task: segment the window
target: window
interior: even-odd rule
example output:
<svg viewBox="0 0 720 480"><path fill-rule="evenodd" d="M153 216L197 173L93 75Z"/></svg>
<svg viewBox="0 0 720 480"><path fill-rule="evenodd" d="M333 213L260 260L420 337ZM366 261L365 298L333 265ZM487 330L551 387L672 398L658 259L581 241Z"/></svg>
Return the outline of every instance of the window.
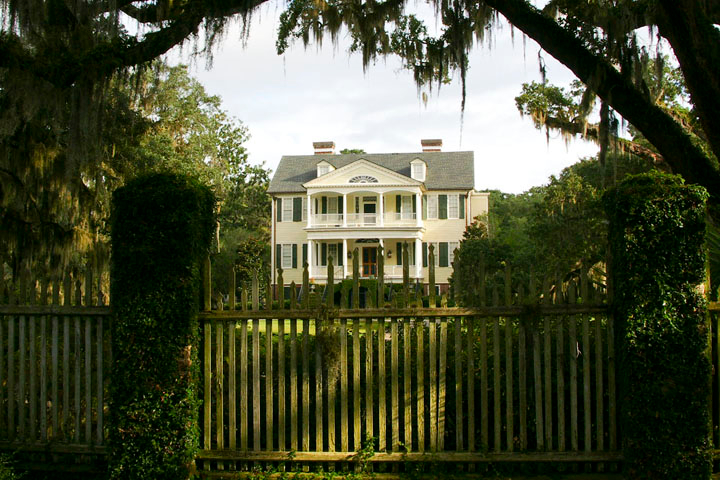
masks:
<svg viewBox="0 0 720 480"><path fill-rule="evenodd" d="M447 197L448 201L448 218L455 219L459 218L459 199L458 195L450 195Z"/></svg>
<svg viewBox="0 0 720 480"><path fill-rule="evenodd" d="M353 177L347 182L352 184L363 183L378 183L378 179L372 176L368 175L361 175Z"/></svg>
<svg viewBox="0 0 720 480"><path fill-rule="evenodd" d="M411 178L420 181L425 181L425 177L426 167L425 163L420 160L414 160L411 164Z"/></svg>
<svg viewBox="0 0 720 480"><path fill-rule="evenodd" d="M412 202L413 196L402 196L401 213L401 219L409 219L413 218L412 214L413 208Z"/></svg>
<svg viewBox="0 0 720 480"><path fill-rule="evenodd" d="M282 198L282 217L281 222L293 222L293 198Z"/></svg>
<svg viewBox="0 0 720 480"><path fill-rule="evenodd" d="M332 244L328 244L328 261L330 257L332 257L334 265L338 265L337 244L335 243L330 243ZM327 264L327 262L324 263Z"/></svg>
<svg viewBox="0 0 720 480"><path fill-rule="evenodd" d="M333 214L337 214L338 212L338 197L336 196L331 196L333 197L328 197L328 212L326 213Z"/></svg>
<svg viewBox="0 0 720 480"><path fill-rule="evenodd" d="M281 248L282 254L281 265L283 269L287 269L292 268L292 244L282 244Z"/></svg>
<svg viewBox="0 0 720 480"><path fill-rule="evenodd" d="M449 242L448 245L448 249L449 265L452 266L452 262L454 261L454 256L455 248L456 250L459 246L459 242Z"/></svg>
<svg viewBox="0 0 720 480"><path fill-rule="evenodd" d="M427 219L438 219L438 195L427 195Z"/></svg>
<svg viewBox="0 0 720 480"><path fill-rule="evenodd" d="M328 173L329 171L329 166L327 165L318 165L317 170L317 176L319 177Z"/></svg>
<svg viewBox="0 0 720 480"><path fill-rule="evenodd" d="M302 200L302 208L301 219L303 222L307 221L307 197L303 195Z"/></svg>

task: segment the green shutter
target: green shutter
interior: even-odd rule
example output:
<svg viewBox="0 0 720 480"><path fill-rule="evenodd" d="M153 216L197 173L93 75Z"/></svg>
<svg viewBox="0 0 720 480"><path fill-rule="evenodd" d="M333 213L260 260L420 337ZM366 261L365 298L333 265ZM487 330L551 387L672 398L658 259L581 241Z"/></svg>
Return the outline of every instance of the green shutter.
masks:
<svg viewBox="0 0 720 480"><path fill-rule="evenodd" d="M326 266L327 264L327 244L325 243L321 243L321 266Z"/></svg>
<svg viewBox="0 0 720 480"><path fill-rule="evenodd" d="M422 249L423 267L428 267L428 246L426 242L422 242Z"/></svg>
<svg viewBox="0 0 720 480"><path fill-rule="evenodd" d="M308 245L307 243L303 243L302 246L302 259L303 267L307 260Z"/></svg>
<svg viewBox="0 0 720 480"><path fill-rule="evenodd" d="M338 199L338 212L339 214L343 214L344 213L343 202L343 196L339 196Z"/></svg>
<svg viewBox="0 0 720 480"><path fill-rule="evenodd" d="M397 214L401 213L401 206L402 202L401 195L397 194L399 195L396 195L396 206L395 208Z"/></svg>
<svg viewBox="0 0 720 480"><path fill-rule="evenodd" d="M322 199L321 214L327 214L327 197L323 195Z"/></svg>
<svg viewBox="0 0 720 480"><path fill-rule="evenodd" d="M343 266L344 253L343 250L343 243L340 241L337 245L338 258L336 264L339 266Z"/></svg>
<svg viewBox="0 0 720 480"><path fill-rule="evenodd" d="M282 219L282 199L277 197L276 202L276 221L281 223Z"/></svg>
<svg viewBox="0 0 720 480"><path fill-rule="evenodd" d="M293 200L293 222L298 222L302 220L302 198L300 197L294 197Z"/></svg>
<svg viewBox="0 0 720 480"><path fill-rule="evenodd" d="M276 270L281 267L282 263L282 248L281 244L277 244L276 247L276 255L275 266Z"/></svg>
<svg viewBox="0 0 720 480"><path fill-rule="evenodd" d="M427 195L423 195L422 198L422 218L423 220L427 219Z"/></svg>
<svg viewBox="0 0 720 480"><path fill-rule="evenodd" d="M402 242L397 242L396 245L396 257L397 261L396 264L400 266L402 265L402 252L403 254L402 247Z"/></svg>
<svg viewBox="0 0 720 480"><path fill-rule="evenodd" d="M465 216L465 204L467 196L463 194L459 196L459 218L464 220Z"/></svg>
<svg viewBox="0 0 720 480"><path fill-rule="evenodd" d="M438 195L438 211L439 213L438 218L441 219L446 219L448 218L447 213L447 195Z"/></svg>
<svg viewBox="0 0 720 480"><path fill-rule="evenodd" d="M440 242L439 247L440 252L439 253L439 267L449 267L448 242Z"/></svg>
<svg viewBox="0 0 720 480"><path fill-rule="evenodd" d="M292 268L297 268L297 244L292 244Z"/></svg>
<svg viewBox="0 0 720 480"><path fill-rule="evenodd" d="M416 195L412 195L412 213L415 214L417 213L417 197Z"/></svg>

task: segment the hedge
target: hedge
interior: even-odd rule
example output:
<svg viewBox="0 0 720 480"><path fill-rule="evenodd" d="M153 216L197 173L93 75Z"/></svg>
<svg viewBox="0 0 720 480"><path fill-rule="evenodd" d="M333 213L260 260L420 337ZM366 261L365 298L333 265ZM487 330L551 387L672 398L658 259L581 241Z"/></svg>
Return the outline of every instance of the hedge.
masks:
<svg viewBox="0 0 720 480"><path fill-rule="evenodd" d="M164 174L138 178L113 194L111 290L114 317L112 326L113 362L110 391L109 444L109 476L114 479L181 479L190 477L194 469L194 457L198 447L198 396L196 391L199 374L197 354L199 344L197 315L199 298L201 260L207 256L214 225L213 216L214 197L208 188L184 177Z"/></svg>
<svg viewBox="0 0 720 480"><path fill-rule="evenodd" d="M603 197L610 223L611 268L619 359L620 426L622 431L626 476L631 479L709 479L711 471L709 416L710 364L707 356L708 334L704 300L697 287L704 281L705 256L703 249L705 226L705 205L708 195L702 187L684 185L680 177L655 172L630 177Z"/></svg>

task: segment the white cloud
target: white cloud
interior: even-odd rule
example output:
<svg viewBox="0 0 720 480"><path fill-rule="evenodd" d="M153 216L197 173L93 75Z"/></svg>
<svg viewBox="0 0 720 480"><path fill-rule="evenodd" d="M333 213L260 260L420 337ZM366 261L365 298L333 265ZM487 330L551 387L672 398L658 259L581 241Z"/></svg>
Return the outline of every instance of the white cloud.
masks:
<svg viewBox="0 0 720 480"><path fill-rule="evenodd" d="M294 46L282 58L275 53L275 28L279 10L271 5L254 18L247 45L242 45L238 25L232 28L216 53L212 70L205 70L203 61L193 72L211 94L222 96L224 108L248 125L252 138L248 143L251 161L275 167L282 155L312 154L312 141L334 140L338 148L363 148L370 153L420 151L420 138L443 138L445 150L471 150L475 152L476 187L518 192L547 182L548 176L586 156L594 155L598 149L593 145L574 140L568 147L562 138L551 138L549 144L544 133L533 128L530 118L521 118L515 107L514 98L520 91L522 83L540 79L537 57L538 46L528 39L526 43L516 30L514 42L507 27L495 35L492 48L478 47L472 54L467 80L467 99L463 126L461 130L460 89L457 81L434 90L426 106L421 103L411 73L400 70L397 60L379 61L364 73L359 56L347 56L345 43L334 48L328 40L322 48ZM574 78L570 72L545 54L549 80L562 86Z"/></svg>

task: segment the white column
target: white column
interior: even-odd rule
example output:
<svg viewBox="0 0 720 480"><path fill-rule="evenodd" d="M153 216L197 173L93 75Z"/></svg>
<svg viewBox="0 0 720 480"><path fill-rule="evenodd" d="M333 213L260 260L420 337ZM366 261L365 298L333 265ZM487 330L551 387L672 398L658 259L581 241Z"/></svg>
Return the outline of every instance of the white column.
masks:
<svg viewBox="0 0 720 480"><path fill-rule="evenodd" d="M384 194L381 192L379 195L379 226L384 226Z"/></svg>
<svg viewBox="0 0 720 480"><path fill-rule="evenodd" d="M311 227L312 206L311 196L309 192L307 195L307 228Z"/></svg>
<svg viewBox="0 0 720 480"><path fill-rule="evenodd" d="M348 259L347 256L348 248L347 243L347 239L343 238L343 250L342 255L344 256L343 261L343 280L348 277L347 276Z"/></svg>
<svg viewBox="0 0 720 480"><path fill-rule="evenodd" d="M314 243L312 240L308 240L308 249L307 247L308 252L307 256L308 268L309 277L313 277L313 259Z"/></svg>
<svg viewBox="0 0 720 480"><path fill-rule="evenodd" d="M343 209L343 221L342 225L343 227L347 227L347 217L348 213L347 208L347 193L344 193L342 199L343 205L342 203ZM346 263L345 261L344 264Z"/></svg>
<svg viewBox="0 0 720 480"><path fill-rule="evenodd" d="M415 194L416 198L416 225L421 228L422 224L421 220L422 218L422 207L421 202L422 198L419 192Z"/></svg>
<svg viewBox="0 0 720 480"><path fill-rule="evenodd" d="M415 257L416 277L420 278L422 274L422 242L418 237L415 241Z"/></svg>

